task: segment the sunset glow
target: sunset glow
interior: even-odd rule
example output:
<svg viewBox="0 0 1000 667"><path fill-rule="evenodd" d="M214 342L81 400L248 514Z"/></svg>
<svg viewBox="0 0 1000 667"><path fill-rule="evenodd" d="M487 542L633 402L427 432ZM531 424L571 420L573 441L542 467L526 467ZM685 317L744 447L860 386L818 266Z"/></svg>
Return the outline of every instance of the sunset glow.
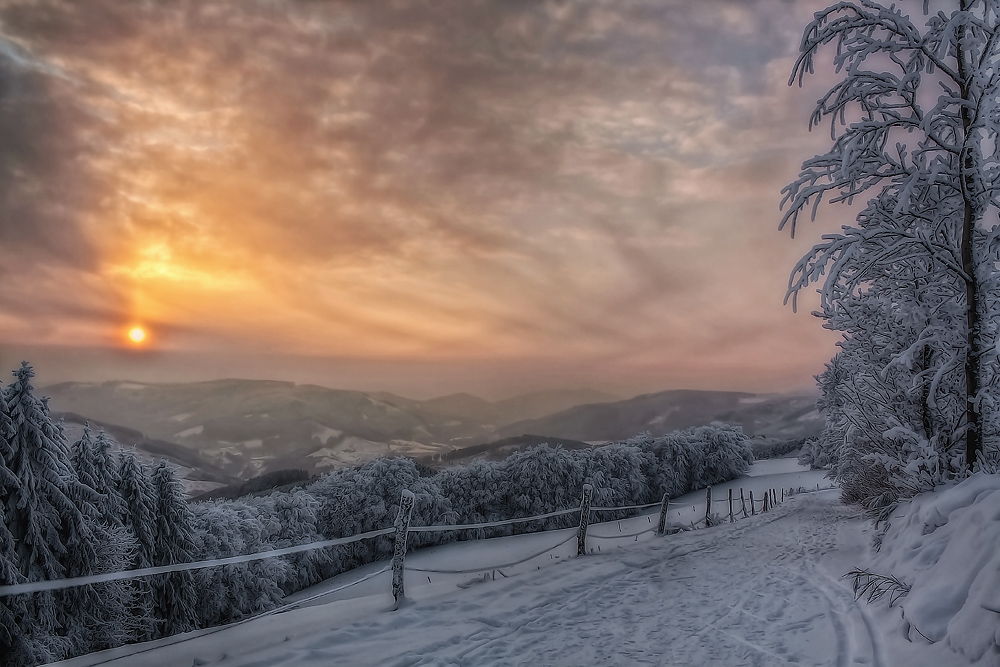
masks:
<svg viewBox="0 0 1000 667"><path fill-rule="evenodd" d="M807 314L782 306L789 270L807 246L776 231L781 188L829 137L807 131L810 93L786 87L802 26L823 3L747 0L586 3L256 3L222 0L193 3L125 3L97 0L84 13L70 0L0 2L0 73L18 93L0 106L5 152L0 216L26 224L0 228L0 335L16 364L24 354L16 345L108 347L109 333L136 315L169 324L169 342L157 335L157 350L229 358L225 368L192 363L190 378L215 373L260 377L263 353L342 364L409 365L456 391L506 375L499 392L556 383L594 386L613 381L623 391L674 387L772 390L809 385L832 354L834 337ZM188 368L163 356L128 372L151 379ZM353 379L318 371L286 377L340 385ZM148 333L131 332L128 345L149 345Z"/></svg>
<svg viewBox="0 0 1000 667"><path fill-rule="evenodd" d="M135 327L129 330L128 336L131 341L136 344L141 344L146 338L145 331L139 327Z"/></svg>

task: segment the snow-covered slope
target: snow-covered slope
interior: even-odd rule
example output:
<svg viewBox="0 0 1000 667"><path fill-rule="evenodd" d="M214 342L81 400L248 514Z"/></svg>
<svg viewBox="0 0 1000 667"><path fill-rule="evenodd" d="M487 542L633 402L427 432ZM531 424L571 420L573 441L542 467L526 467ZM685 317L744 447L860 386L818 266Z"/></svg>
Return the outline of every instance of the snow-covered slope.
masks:
<svg viewBox="0 0 1000 667"><path fill-rule="evenodd" d="M938 641L972 660L984 658L1000 664L1000 476L979 473L954 486L932 493L922 494L899 508L892 519L871 568L875 573L895 576L912 589L900 600L898 617L901 628L912 641Z"/></svg>
<svg viewBox="0 0 1000 667"><path fill-rule="evenodd" d="M855 601L845 573L856 567L879 565L868 560L873 529L856 511L839 503L837 489L793 495L773 511L721 526L663 536L629 536L648 527L655 516L591 526L591 555L575 558L575 529L442 546L410 553L407 558L408 604L393 612L387 571L352 587L311 601L307 606L214 631L210 630L78 658L63 664L75 666L109 664L120 667L216 665L220 667L354 665L675 665L696 666L869 665L873 667L931 667L1000 664L988 651L975 663L952 651L946 643L909 643L899 629L898 610ZM758 496L767 488L811 487L826 483L818 471L766 474L770 461L757 465L754 476L728 483ZM670 520L682 525L704 514L704 491L680 498ZM377 572L384 565L375 563L298 594L306 598ZM484 572L455 574L422 571L480 569ZM540 554L512 568L494 566ZM899 531L912 537L924 520ZM937 573L946 581L956 572ZM954 510L941 516L957 520ZM715 497L727 494L722 485Z"/></svg>

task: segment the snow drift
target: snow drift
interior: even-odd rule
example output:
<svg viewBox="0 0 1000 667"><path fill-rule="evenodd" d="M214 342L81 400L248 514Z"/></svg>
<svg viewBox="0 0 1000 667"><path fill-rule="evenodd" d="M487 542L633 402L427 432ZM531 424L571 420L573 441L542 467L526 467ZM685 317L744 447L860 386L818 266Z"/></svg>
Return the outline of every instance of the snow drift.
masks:
<svg viewBox="0 0 1000 667"><path fill-rule="evenodd" d="M1000 500L1000 475L978 473L954 486L917 496L896 511L882 540L880 551L872 559L872 569L881 574L892 574L911 586L911 591L901 601L903 627L910 641L945 642L948 647L972 661L978 661L988 653L1000 659Z"/></svg>

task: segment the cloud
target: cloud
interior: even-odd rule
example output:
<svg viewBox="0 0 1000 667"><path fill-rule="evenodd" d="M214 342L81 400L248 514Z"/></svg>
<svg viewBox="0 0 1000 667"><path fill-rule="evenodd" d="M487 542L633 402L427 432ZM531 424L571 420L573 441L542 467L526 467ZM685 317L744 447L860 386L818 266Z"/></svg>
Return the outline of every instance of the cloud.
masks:
<svg viewBox="0 0 1000 667"><path fill-rule="evenodd" d="M688 358L716 354L702 332L708 327L734 345L740 331L764 332L780 306L751 304L737 293L772 293L779 303L792 253L776 231L778 192L805 156L788 126L805 127L807 104L784 86L791 58L812 7L800 2L401 2L395 3L236 1L130 3L8 0L0 5L0 35L20 56L0 51L0 140L6 145L0 219L4 265L22 278L0 287L0 332L22 337L44 319L55 343L61 327L90 332L96 344L127 320L155 321L178 333L171 344L179 348L280 347L294 353L382 358L531 358L553 354L582 358L644 359L666 344ZM785 325L801 332L817 324L799 319ZM34 285L30 305L17 296L27 283ZM82 307L69 307L64 279Z"/></svg>

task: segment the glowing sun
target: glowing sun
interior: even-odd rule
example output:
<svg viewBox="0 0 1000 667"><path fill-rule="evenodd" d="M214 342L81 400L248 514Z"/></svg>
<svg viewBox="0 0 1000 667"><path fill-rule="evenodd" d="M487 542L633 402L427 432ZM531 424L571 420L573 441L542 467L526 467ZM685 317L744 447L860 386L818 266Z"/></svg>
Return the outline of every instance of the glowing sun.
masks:
<svg viewBox="0 0 1000 667"><path fill-rule="evenodd" d="M144 341L146 337L146 333L142 328L138 327L134 327L128 332L128 336L131 341L136 344L140 344Z"/></svg>

